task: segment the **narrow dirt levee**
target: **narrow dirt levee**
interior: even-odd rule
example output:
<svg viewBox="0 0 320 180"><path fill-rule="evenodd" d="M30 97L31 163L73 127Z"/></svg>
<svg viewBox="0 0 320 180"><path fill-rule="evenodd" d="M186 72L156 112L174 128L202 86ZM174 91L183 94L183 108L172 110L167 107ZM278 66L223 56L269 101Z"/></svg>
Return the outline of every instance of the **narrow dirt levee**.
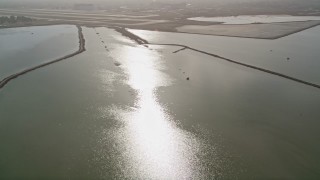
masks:
<svg viewBox="0 0 320 180"><path fill-rule="evenodd" d="M66 59L70 58L79 54L85 51L86 51L85 44L85 39L82 31L82 27L81 26L77 26L78 30L79 45L79 49L77 51L54 60L40 64L36 66L32 67L26 69L11 75L5 78L0 81L0 89L4 87L7 83L16 78L20 76L28 73L35 70L52 64Z"/></svg>
<svg viewBox="0 0 320 180"><path fill-rule="evenodd" d="M141 45L145 44L149 44L148 41L130 32L125 28L123 27L119 27L115 26L113 27L108 27L112 29L113 29L121 34L122 36L127 37L132 40L136 42Z"/></svg>

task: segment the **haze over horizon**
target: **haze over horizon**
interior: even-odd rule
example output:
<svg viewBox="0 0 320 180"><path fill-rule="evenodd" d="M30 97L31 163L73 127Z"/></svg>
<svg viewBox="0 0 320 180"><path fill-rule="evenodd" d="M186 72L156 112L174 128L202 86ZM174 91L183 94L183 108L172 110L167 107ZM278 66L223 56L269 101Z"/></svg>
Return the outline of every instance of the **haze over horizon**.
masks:
<svg viewBox="0 0 320 180"><path fill-rule="evenodd" d="M130 3L135 2L169 2L176 3L185 2L190 3L190 2L194 3L201 2L210 2L215 3L220 2L218 3L224 2L228 3L229 2L239 3L240 2L280 2L278 1L285 2L300 2L302 1L296 0L212 0L214 1L210 0L71 0L67 2L83 2L87 3L102 2L126 2ZM0 0L0 2L64 2L66 1L60 0ZM303 2L317 2L317 0L304 0Z"/></svg>
<svg viewBox="0 0 320 180"><path fill-rule="evenodd" d="M316 0L307 0L303 1L297 0L67 0L69 1L61 0L0 0L0 4L2 4L1 8L14 8L22 6L32 8L44 8L53 6L57 5L60 6L71 5L77 3L87 3L107 5L113 6L114 5L132 5L134 6L147 5L151 3L167 3L171 4L182 3L188 3L196 6L219 5L224 5L235 4L236 6L239 4L251 4L255 6L264 6L266 5L276 7L279 5L284 6L292 6L301 7L301 6L309 8L319 8L320 1Z"/></svg>

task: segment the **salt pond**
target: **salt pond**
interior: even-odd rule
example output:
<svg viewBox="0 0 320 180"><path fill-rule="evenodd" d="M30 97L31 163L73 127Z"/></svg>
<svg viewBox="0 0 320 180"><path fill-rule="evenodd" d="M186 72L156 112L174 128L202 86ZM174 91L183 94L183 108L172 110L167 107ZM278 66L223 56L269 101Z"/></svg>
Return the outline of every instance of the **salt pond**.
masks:
<svg viewBox="0 0 320 180"><path fill-rule="evenodd" d="M267 23L286 22L290 22L305 21L316 20L320 20L320 16L300 16L280 15L257 15L253 16L247 15L242 15L240 16L236 16L216 17L199 17L189 18L189 20L201 21L220 22L223 24L243 24L262 23Z"/></svg>
<svg viewBox="0 0 320 180"><path fill-rule="evenodd" d="M319 143L320 93L318 89L216 59L206 55L187 50L174 53L178 48L167 46L140 46L111 29L103 28L83 28L87 51L69 59L29 73L12 81L0 91L0 166L0 177L4 179L24 177L30 178L77 179L81 178L90 179L244 179L277 178L317 179L320 159L319 153L320 147ZM219 47L223 48L223 43L213 45L209 38L201 44L195 36L188 37L177 34L167 34L148 32L142 32L154 41L175 42L186 43L193 39L193 45L210 51ZM251 55L254 51L249 48L243 54ZM233 52L227 49L223 52Z"/></svg>
<svg viewBox="0 0 320 180"><path fill-rule="evenodd" d="M222 56L231 59L264 68L315 83L320 84L320 63L319 59L320 55L320 27L318 26L289 36L274 40L253 39L229 37L199 35L175 33L159 32L136 30L130 30L134 33L152 43L162 43L181 44Z"/></svg>
<svg viewBox="0 0 320 180"><path fill-rule="evenodd" d="M68 25L60 25L58 26L27 27L22 28L0 29L0 79L15 73L29 67L48 61L58 58L71 53L78 49L78 41L77 30L74 26Z"/></svg>

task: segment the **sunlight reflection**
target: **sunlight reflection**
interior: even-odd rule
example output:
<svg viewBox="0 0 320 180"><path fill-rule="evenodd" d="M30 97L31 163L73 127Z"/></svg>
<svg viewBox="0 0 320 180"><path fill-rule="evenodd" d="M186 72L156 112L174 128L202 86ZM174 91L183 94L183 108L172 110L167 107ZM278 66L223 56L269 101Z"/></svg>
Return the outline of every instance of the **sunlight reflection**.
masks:
<svg viewBox="0 0 320 180"><path fill-rule="evenodd" d="M124 137L126 140L125 146L128 164L127 172L130 172L130 177L146 179L186 179L197 176L196 168L198 168L196 156L199 150L199 145L194 137L190 134L181 130L173 123L172 118L158 102L156 92L158 87L170 85L172 80L160 70L164 69L161 64L161 56L155 51L151 51L147 49L139 47L122 47L116 57L121 57L119 61L122 63L122 68L128 76L128 83L133 89L137 91L136 110L126 113L118 110L116 116L125 122Z"/></svg>

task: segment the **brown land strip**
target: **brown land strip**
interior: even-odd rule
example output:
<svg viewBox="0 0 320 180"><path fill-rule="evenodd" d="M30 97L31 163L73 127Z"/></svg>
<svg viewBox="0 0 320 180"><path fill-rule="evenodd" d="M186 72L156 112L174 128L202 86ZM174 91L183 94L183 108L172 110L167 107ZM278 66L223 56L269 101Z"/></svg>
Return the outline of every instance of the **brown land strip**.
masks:
<svg viewBox="0 0 320 180"><path fill-rule="evenodd" d="M289 33L283 34L285 35L278 36L272 39L277 39L285 37L296 33L301 32L305 30L310 29L312 28L320 25L320 20L318 24L315 24L304 28L298 29L295 31L293 31Z"/></svg>
<svg viewBox="0 0 320 180"><path fill-rule="evenodd" d="M114 27L109 27L111 28L118 32L122 35L129 38L130 39L134 40L136 42L141 45L145 44L149 44L147 40L145 40L134 34L126 30L125 28L116 26Z"/></svg>
<svg viewBox="0 0 320 180"><path fill-rule="evenodd" d="M4 87L8 82L20 76L28 73L35 70L52 64L66 59L70 58L79 54L85 51L85 39L82 30L81 26L77 26L78 30L79 44L79 49L75 52L62 57L51 61L49 62L43 63L39 65L32 67L26 69L22 71L11 75L5 78L0 81L0 89Z"/></svg>
<svg viewBox="0 0 320 180"><path fill-rule="evenodd" d="M283 34L270 37L261 37L257 36L241 35L233 34L227 35L202 32L180 32L175 28L181 27L185 25L192 25L203 26L218 25L222 23L218 22L210 22L189 20L188 17L191 15L186 15L174 13L164 13L159 12L155 13L155 17L124 16L120 14L113 14L113 15L102 13L95 13L91 14L79 12L60 13L55 11L51 12L47 12L43 10L20 10L4 9L0 9L0 14L7 15L20 15L37 18L38 20L28 24L23 25L19 24L19 25L11 24L6 27L0 27L1 28L15 27L32 26L43 25L72 24L77 25L95 27L104 26L120 26L124 28L147 30L156 31L169 32L184 33L189 34L212 35L218 36L237 37L245 38L262 39L277 39L314 27L320 24L314 25L299 29L283 33ZM201 12L203 17L206 13L205 12ZM197 13L192 16L197 17ZM137 14L143 15L141 12Z"/></svg>
<svg viewBox="0 0 320 180"><path fill-rule="evenodd" d="M288 24L298 22L315 22L315 24L309 25L305 27L301 28L296 28L298 29L294 30L284 33L280 35L274 35L271 37L264 37L254 36L242 35L232 34L226 35L228 34L210 33L191 32L185 32L175 29L175 31L166 31L168 32L172 32L186 34L208 35L213 36L233 37L240 38L256 39L271 40L279 39L296 33L301 32L305 30L310 29L312 28L320 25L320 20L309 20L307 21L301 21L283 22L265 23L261 23L262 24ZM220 26L230 26L231 29L233 25L229 24L223 24ZM240 25L236 25L239 26L246 26L251 24L243 24L242 24ZM256 23L256 24L260 24L260 23ZM252 24L251 25L252 25L255 23ZM189 25L188 23L187 25ZM143 30L142 28L141 30ZM166 32L165 30L164 32Z"/></svg>
<svg viewBox="0 0 320 180"><path fill-rule="evenodd" d="M178 53L179 52L187 49L188 48L184 47L183 48L175 51L172 53Z"/></svg>

